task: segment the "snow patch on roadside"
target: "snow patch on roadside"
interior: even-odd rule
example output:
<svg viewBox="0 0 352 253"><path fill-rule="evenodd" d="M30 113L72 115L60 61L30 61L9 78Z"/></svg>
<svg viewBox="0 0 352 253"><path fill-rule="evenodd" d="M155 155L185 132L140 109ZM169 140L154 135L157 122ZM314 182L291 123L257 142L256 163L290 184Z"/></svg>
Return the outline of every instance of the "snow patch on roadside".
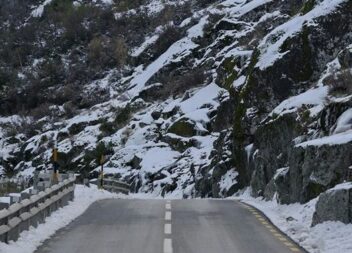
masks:
<svg viewBox="0 0 352 253"><path fill-rule="evenodd" d="M40 225L36 228L31 227L30 230L22 232L19 239L15 242L12 241L8 244L0 243L0 252L13 253L31 253L47 239L51 237L56 231L66 226L85 211L91 204L98 200L113 198L126 198L126 195L115 194L102 190L97 189L97 187L91 184L91 188L80 185L76 185L74 200L64 207L51 214L51 216L46 218L46 222Z"/></svg>
<svg viewBox="0 0 352 253"><path fill-rule="evenodd" d="M270 201L266 201L261 198L254 198L250 196L250 190L248 189L241 195L233 198L253 206L262 211L271 221L278 228L311 253L331 253L352 252L352 242L350 238L352 231L352 224L344 224L340 222L327 222L311 227L312 219L315 210L315 206L318 198L316 198L307 203L303 204L298 203L287 205L282 205L277 203L276 200Z"/></svg>

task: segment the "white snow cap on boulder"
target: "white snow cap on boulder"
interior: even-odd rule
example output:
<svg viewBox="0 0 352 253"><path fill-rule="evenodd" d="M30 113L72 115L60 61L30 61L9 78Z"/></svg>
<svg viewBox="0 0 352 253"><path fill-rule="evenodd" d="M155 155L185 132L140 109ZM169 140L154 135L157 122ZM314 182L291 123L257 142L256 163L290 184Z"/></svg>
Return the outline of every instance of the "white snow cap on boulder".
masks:
<svg viewBox="0 0 352 253"><path fill-rule="evenodd" d="M348 130L352 129L352 108L351 108L347 110L338 118L337 122L336 127L333 133L335 134L347 131Z"/></svg>

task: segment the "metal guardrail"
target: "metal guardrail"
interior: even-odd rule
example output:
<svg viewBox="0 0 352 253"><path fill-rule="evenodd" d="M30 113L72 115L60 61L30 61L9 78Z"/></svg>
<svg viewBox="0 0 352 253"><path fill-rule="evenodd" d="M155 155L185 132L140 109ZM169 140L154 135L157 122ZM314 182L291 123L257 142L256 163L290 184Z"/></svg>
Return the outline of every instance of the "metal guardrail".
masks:
<svg viewBox="0 0 352 253"><path fill-rule="evenodd" d="M51 213L55 211L59 208L68 204L68 202L74 198L75 178L69 178L40 192L36 195L32 195L29 199L25 199L18 203L12 204L6 209L0 210L0 241L4 242L15 241L18 239L20 233L25 230L28 230L30 226L37 227L41 223L45 223L45 218L51 215Z"/></svg>
<svg viewBox="0 0 352 253"><path fill-rule="evenodd" d="M108 191L118 193L129 194L131 186L128 184L124 182L122 182L113 178L104 178L103 181L103 186L102 188ZM99 186L97 187L101 187L101 179L97 179L93 181L90 182L97 185Z"/></svg>
<svg viewBox="0 0 352 253"><path fill-rule="evenodd" d="M110 178L106 178L105 180L104 178L104 184L103 188L109 191L114 192L120 193L127 194L130 192L130 185L126 183Z"/></svg>

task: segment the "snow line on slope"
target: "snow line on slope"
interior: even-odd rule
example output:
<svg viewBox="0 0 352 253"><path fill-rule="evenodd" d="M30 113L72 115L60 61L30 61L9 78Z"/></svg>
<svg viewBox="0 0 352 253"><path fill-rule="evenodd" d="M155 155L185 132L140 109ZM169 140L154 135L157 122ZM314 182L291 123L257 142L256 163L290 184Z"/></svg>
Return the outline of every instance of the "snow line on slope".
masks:
<svg viewBox="0 0 352 253"><path fill-rule="evenodd" d="M324 137L311 140L295 145L295 147L300 147L305 148L309 146L320 146L327 145L331 146L336 145L340 145L352 142L352 130L349 130L344 132Z"/></svg>
<svg viewBox="0 0 352 253"><path fill-rule="evenodd" d="M262 53L256 66L263 70L273 65L276 61L289 52L280 53L280 49L284 42L289 38L293 36L301 31L305 24L314 25L314 21L316 18L324 16L329 14L336 10L341 4L348 0L324 0L318 4L311 11L304 15L298 15L291 19L287 22L275 28L273 31L266 35L259 46Z"/></svg>
<svg viewBox="0 0 352 253"><path fill-rule="evenodd" d="M179 40L172 45L160 56L153 62L146 67L146 69L137 72L131 81L130 89L128 92L131 97L134 97L138 95L140 91L144 88L146 83L161 69L172 62L178 62L182 60L185 56L189 55L191 51L200 45L194 43L192 39L203 36L203 28L207 22L208 16L203 16L197 24L190 28L187 32L187 36Z"/></svg>
<svg viewBox="0 0 352 253"><path fill-rule="evenodd" d="M76 218L85 212L90 205L96 201L111 198L126 198L125 195L111 193L103 190L99 190L96 186L87 187L80 185L76 185L74 200L67 205L52 213L51 216L47 217L45 223L41 224L36 228L32 227L27 231L23 231L20 235L19 239L15 242L12 241L8 244L0 242L0 253L32 253L47 239L54 235L56 231L66 226Z"/></svg>
<svg viewBox="0 0 352 253"><path fill-rule="evenodd" d="M307 203L303 204L296 203L287 205L278 204L276 200L266 201L261 198L255 198L250 196L250 191L248 188L243 194L237 197L232 197L229 199L235 199L253 206L261 211L270 219L273 224L290 237L301 246L311 253L331 253L352 252L352 241L350 238L352 231L352 224L344 224L340 222L336 222L330 221L311 227L313 215L315 211L315 206L318 198L313 199Z"/></svg>

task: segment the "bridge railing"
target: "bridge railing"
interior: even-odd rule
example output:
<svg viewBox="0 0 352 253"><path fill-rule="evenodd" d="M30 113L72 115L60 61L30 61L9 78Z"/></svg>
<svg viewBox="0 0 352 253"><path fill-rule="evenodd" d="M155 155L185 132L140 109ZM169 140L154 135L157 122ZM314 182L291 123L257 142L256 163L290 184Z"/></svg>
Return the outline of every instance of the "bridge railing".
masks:
<svg viewBox="0 0 352 253"><path fill-rule="evenodd" d="M75 178L71 177L36 194L31 196L29 199L25 199L17 203L12 204L8 208L0 210L0 241L4 242L15 241L18 239L20 233L25 230L28 230L30 226L37 227L41 223L45 223L45 218L51 215L51 213L55 211L59 208L68 204L68 202L74 198Z"/></svg>

